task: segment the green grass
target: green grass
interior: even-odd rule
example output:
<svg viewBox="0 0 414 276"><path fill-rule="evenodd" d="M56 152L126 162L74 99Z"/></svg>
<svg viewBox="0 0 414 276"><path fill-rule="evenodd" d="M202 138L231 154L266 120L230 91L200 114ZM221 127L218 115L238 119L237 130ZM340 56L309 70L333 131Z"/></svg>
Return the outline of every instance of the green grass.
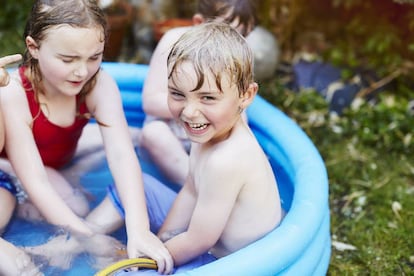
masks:
<svg viewBox="0 0 414 276"><path fill-rule="evenodd" d="M390 90L379 97L379 102L373 106L365 103L358 110L348 111L339 118L332 118L323 99L317 93L302 93L296 94L283 88L276 79L262 83L260 91L261 95L286 113L302 127L312 140L324 159L328 173L330 188L331 229L332 240L355 246L355 250L340 251L333 247L328 275L414 275L414 147L410 141L414 126L414 117L407 112L408 100L412 92L396 97Z"/></svg>

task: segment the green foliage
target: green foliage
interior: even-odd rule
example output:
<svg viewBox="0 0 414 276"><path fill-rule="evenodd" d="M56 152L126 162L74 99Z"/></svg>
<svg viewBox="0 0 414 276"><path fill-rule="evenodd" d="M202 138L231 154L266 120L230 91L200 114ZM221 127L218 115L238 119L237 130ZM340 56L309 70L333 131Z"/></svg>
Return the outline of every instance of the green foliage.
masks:
<svg viewBox="0 0 414 276"><path fill-rule="evenodd" d="M414 123L414 115L409 112L408 105L413 93L408 87L401 85L395 86L396 91L385 91L380 94L376 104L362 102L358 108L349 109L340 117L330 115L324 99L315 92L306 92L294 93L288 90L276 79L261 84L260 94L287 114L301 126L313 141L325 161L329 177L330 191L331 226L332 238L334 242L340 242L354 246L354 250L341 251L333 247L328 275L412 275L414 267L414 239L410 239L414 225L414 210L410 207L414 205L414 166L412 134Z"/></svg>
<svg viewBox="0 0 414 276"><path fill-rule="evenodd" d="M304 51L314 53L322 56L327 60L343 67L360 68L372 68L381 76L386 75L393 71L406 61L414 61L414 38L412 34L414 30L414 1L402 0L297 0L264 0L259 3L259 16L261 23L275 34L282 49L283 59L290 61L298 51Z"/></svg>
<svg viewBox="0 0 414 276"><path fill-rule="evenodd" d="M29 0L25 0L15 1L7 0L6 3L2 3L2 6L0 10L0 56L17 53L23 53L25 48L24 47L24 43L23 34L26 21L29 14L30 9L34 1Z"/></svg>
<svg viewBox="0 0 414 276"><path fill-rule="evenodd" d="M414 152L414 147L412 129L414 125L414 114L409 109L409 104L408 100L391 94L380 95L378 104L372 105L364 101L356 110L349 109L344 117L339 119L336 127L342 131L341 135L348 137L354 136L355 142L367 147L375 147L378 151L387 152L391 152L394 154L405 154L412 155Z"/></svg>

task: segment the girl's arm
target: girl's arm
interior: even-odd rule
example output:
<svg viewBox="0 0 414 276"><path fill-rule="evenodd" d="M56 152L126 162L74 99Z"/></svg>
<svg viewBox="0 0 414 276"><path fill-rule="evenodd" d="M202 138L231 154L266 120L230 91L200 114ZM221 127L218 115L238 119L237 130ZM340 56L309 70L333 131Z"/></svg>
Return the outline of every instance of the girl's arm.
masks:
<svg viewBox="0 0 414 276"><path fill-rule="evenodd" d="M164 245L150 230L146 206L145 197L142 180L142 172L132 142L122 106L122 102L119 90L114 80L106 72L101 71L98 76L96 87L88 97L87 100L88 107L98 121L104 125L100 126L101 133L103 140L109 166L125 211L125 220L128 238L128 253L129 257L137 257L145 255L156 260L159 267L159 271L167 267L170 271L173 265L171 257Z"/></svg>
<svg viewBox="0 0 414 276"><path fill-rule="evenodd" d="M6 149L9 160L16 174L29 196L31 200L48 222L60 226L67 227L71 230L83 234L88 235L92 234L91 230L87 226L65 203L55 190L49 180L35 143L31 129L32 117L29 110L25 93L16 78L12 79L9 85L2 89L1 100L1 108L3 112L4 121L6 136Z"/></svg>

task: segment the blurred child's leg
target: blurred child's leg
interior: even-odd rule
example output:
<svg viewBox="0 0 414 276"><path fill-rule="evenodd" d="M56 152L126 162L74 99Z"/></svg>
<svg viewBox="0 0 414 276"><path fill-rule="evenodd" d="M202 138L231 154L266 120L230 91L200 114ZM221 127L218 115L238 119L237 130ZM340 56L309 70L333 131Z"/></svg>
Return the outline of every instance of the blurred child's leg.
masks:
<svg viewBox="0 0 414 276"><path fill-rule="evenodd" d="M124 223L124 219L115 207L111 199L107 195L100 204L94 209L90 212L86 218L86 221L90 224L94 231L99 233L106 234L113 232L121 227Z"/></svg>
<svg viewBox="0 0 414 276"><path fill-rule="evenodd" d="M16 202L16 199L14 195L4 188L0 187L0 235L3 233L6 227L9 222L14 210Z"/></svg>
<svg viewBox="0 0 414 276"><path fill-rule="evenodd" d="M57 170L47 167L46 166L46 171L50 180L50 181L58 193L69 207L72 209L75 214L81 217L85 217L89 211L89 204L85 194L84 194L82 190L72 186ZM17 213L18 217L29 220L34 221L39 221L43 220L43 216L42 216L37 208L31 203L29 199L24 202L17 205Z"/></svg>
<svg viewBox="0 0 414 276"><path fill-rule="evenodd" d="M66 180L60 172L50 167L46 167L46 171L48 175L50 181L58 193L69 207L73 210L75 214L81 217L85 217L89 212L89 203L85 194L81 188L73 185Z"/></svg>
<svg viewBox="0 0 414 276"><path fill-rule="evenodd" d="M50 167L46 167L46 171L50 180L50 181L58 193L63 199L70 208L79 216L83 217L87 215L89 211L89 204L85 194L83 191L72 185L66 180L60 172ZM17 215L21 218L34 221L39 220L44 220L37 208L31 203L29 198L28 200L24 200L24 202L20 202L17 206ZM11 166L10 162L6 159L0 158L0 169L10 175L15 175L14 171ZM22 185L17 185L20 183L13 183L16 187ZM22 187L18 187L22 189Z"/></svg>

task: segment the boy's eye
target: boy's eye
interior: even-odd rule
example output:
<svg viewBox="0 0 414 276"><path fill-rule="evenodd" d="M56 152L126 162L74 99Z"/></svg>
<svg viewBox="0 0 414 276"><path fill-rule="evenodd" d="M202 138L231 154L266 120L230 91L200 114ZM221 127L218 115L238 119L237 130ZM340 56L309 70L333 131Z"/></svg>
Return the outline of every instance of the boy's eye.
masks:
<svg viewBox="0 0 414 276"><path fill-rule="evenodd" d="M184 97L182 93L175 91L170 91L170 95L175 98L180 97Z"/></svg>
<svg viewBox="0 0 414 276"><path fill-rule="evenodd" d="M215 97L211 96L204 96L203 95L202 100L208 101L212 101L216 99Z"/></svg>
<svg viewBox="0 0 414 276"><path fill-rule="evenodd" d="M71 58L64 58L61 60L65 63L69 63L73 61L73 59Z"/></svg>

